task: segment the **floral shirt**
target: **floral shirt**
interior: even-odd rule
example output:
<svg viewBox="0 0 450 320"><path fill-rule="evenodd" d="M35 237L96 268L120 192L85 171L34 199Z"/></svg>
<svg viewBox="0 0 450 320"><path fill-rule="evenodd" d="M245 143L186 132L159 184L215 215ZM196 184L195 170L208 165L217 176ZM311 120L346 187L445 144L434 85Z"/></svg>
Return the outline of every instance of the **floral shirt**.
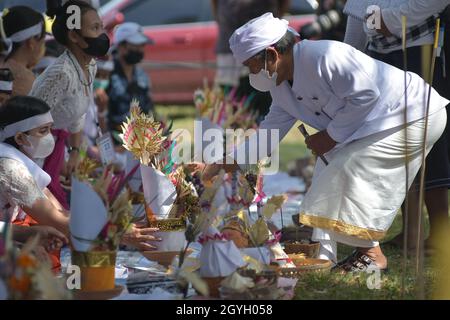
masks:
<svg viewBox="0 0 450 320"><path fill-rule="evenodd" d="M109 98L109 107L108 118L111 129L113 129L121 125L129 114L130 104L133 99L137 99L139 101L141 109L146 113L153 111L153 103L149 96L151 85L150 80L144 70L138 66L135 66L133 72L132 81L129 82L121 66L120 62L116 60L114 70L111 75L110 84L106 91Z"/></svg>

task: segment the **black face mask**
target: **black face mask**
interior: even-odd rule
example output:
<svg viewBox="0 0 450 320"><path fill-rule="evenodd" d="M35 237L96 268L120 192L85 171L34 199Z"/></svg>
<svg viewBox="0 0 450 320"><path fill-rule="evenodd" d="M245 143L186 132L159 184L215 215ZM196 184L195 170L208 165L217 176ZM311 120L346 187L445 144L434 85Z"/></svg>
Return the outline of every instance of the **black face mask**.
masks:
<svg viewBox="0 0 450 320"><path fill-rule="evenodd" d="M130 50L125 56L124 58L127 64L134 65L140 63L143 59L144 58L144 54L142 51L134 50Z"/></svg>
<svg viewBox="0 0 450 320"><path fill-rule="evenodd" d="M89 37L83 37L84 41L88 44L88 47L82 49L85 53L91 56L96 57L101 57L105 56L108 52L110 47L110 40L106 33L104 33L99 36L95 38Z"/></svg>

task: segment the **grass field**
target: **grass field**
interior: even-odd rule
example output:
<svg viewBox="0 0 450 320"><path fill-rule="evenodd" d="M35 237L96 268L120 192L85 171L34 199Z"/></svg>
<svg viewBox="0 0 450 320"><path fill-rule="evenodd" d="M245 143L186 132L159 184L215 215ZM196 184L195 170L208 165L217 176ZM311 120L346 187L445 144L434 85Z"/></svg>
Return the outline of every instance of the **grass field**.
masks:
<svg viewBox="0 0 450 320"><path fill-rule="evenodd" d="M385 299L389 300L396 299L415 299L417 296L414 269L414 258L408 259L404 280L404 295L402 295L403 267L402 251L398 248L381 245L389 261L389 273L381 276L381 285L379 289L369 289L367 284L372 278L373 274L351 275L344 276L335 274L307 274L299 280L296 292L296 299ZM303 138L295 125L280 144L280 164L281 170L286 170L288 162L307 155L309 151L305 147ZM174 121L174 129L183 128L193 132L193 121L195 117L195 108L187 106L157 106L157 113ZM436 276L430 261L426 259L424 276L426 298L430 298ZM388 234L386 241L392 238L400 232L402 227L400 214L395 220ZM338 249L340 259L351 253L352 248L340 245Z"/></svg>

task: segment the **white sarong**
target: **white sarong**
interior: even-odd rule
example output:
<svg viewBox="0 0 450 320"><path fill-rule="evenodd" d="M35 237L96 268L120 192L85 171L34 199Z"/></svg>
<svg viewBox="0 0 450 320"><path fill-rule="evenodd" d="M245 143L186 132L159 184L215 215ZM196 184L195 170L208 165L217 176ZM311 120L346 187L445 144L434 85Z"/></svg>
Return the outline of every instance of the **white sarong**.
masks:
<svg viewBox="0 0 450 320"><path fill-rule="evenodd" d="M322 160L318 159L315 167L312 184L303 201L300 208L300 222L315 228L312 239L321 242L321 258L336 260L336 242L356 247L363 247L370 248L378 245L378 241L384 238L405 198L406 171L405 166L405 127L397 127L352 142L339 148L336 148L325 155L330 165L325 166ZM423 137L426 120L422 119L409 124L407 129L409 157L409 185L410 187L421 166ZM429 116L428 131L426 143L426 154L430 151L433 145L443 133L447 118L445 108Z"/></svg>

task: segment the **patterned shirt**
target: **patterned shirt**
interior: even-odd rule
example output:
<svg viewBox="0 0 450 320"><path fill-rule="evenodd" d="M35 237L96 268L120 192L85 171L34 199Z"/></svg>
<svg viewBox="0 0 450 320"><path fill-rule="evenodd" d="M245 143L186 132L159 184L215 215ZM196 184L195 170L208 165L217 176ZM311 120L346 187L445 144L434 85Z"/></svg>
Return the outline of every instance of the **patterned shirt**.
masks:
<svg viewBox="0 0 450 320"><path fill-rule="evenodd" d="M119 61L115 60L115 68L111 75L110 84L106 91L109 97L109 104L108 117L110 129L113 129L120 125L125 121L127 116L129 115L130 105L133 99L137 99L139 101L141 109L146 113L153 112L153 103L149 95L151 86L150 79L142 68L138 66L134 67L131 83L129 82L125 74Z"/></svg>

